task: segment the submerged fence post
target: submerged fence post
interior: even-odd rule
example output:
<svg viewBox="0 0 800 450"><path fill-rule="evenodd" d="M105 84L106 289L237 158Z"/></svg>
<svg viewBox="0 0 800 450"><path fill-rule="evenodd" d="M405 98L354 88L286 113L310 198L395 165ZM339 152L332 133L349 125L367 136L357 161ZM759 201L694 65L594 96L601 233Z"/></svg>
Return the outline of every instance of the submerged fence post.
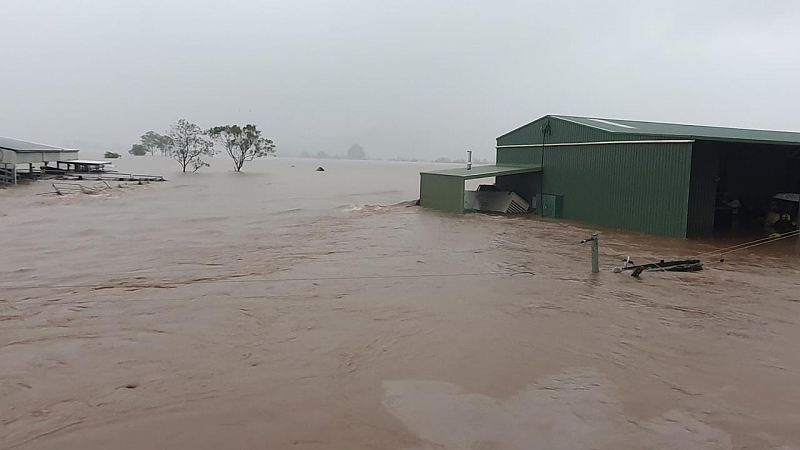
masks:
<svg viewBox="0 0 800 450"><path fill-rule="evenodd" d="M599 250L598 233L594 232L589 239L580 240L580 244L590 243L591 247L592 255L592 273L599 273Z"/></svg>

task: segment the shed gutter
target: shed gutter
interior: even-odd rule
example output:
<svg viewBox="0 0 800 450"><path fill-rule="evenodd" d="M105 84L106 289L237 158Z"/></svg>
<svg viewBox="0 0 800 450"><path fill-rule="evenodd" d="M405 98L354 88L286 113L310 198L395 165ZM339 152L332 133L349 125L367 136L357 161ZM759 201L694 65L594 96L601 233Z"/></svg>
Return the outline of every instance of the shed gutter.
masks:
<svg viewBox="0 0 800 450"><path fill-rule="evenodd" d="M547 143L512 145L499 145L495 148L530 148L547 147L570 146L610 145L623 144L666 144L689 143L696 142L692 139L682 139L680 140L643 140L621 141L607 141L587 142L565 143Z"/></svg>
<svg viewBox="0 0 800 450"><path fill-rule="evenodd" d="M502 176L541 172L543 167L540 165L487 165L485 166L475 166L471 169L460 168L421 172L421 176L443 176L460 178L464 180Z"/></svg>

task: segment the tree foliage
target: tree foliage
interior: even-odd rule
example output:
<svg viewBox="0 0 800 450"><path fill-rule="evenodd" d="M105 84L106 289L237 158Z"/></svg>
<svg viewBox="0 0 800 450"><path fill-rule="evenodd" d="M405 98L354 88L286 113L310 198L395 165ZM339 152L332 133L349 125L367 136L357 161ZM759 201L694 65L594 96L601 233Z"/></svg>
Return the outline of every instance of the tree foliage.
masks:
<svg viewBox="0 0 800 450"><path fill-rule="evenodd" d="M153 131L148 131L147 133L141 136L141 142L142 144L152 156L156 150L160 151L162 156L167 155L170 148L170 140L169 136L162 135Z"/></svg>
<svg viewBox="0 0 800 450"><path fill-rule="evenodd" d="M216 142L222 146L231 158L236 172L240 172L245 162L271 154L275 152L275 146L273 141L261 136L261 131L257 129L256 125L248 124L243 127L236 125L229 125L213 127L208 132L209 136Z"/></svg>
<svg viewBox="0 0 800 450"><path fill-rule="evenodd" d="M107 151L104 154L104 158L109 159L117 159L121 157L121 156L119 153Z"/></svg>
<svg viewBox="0 0 800 450"><path fill-rule="evenodd" d="M202 160L202 156L213 156L214 152L213 143L207 139L204 132L199 126L184 119L179 119L171 128L167 137L169 138L168 150L171 156L181 165L183 172L187 172L187 167L191 166L194 172L205 166L209 166L208 163Z"/></svg>
<svg viewBox="0 0 800 450"><path fill-rule="evenodd" d="M347 152L347 158L350 159L362 160L366 159L365 149L360 145L356 143L349 148Z"/></svg>
<svg viewBox="0 0 800 450"><path fill-rule="evenodd" d="M145 156L147 153L147 149L141 144L133 144L131 149L129 150L129 154L136 156Z"/></svg>

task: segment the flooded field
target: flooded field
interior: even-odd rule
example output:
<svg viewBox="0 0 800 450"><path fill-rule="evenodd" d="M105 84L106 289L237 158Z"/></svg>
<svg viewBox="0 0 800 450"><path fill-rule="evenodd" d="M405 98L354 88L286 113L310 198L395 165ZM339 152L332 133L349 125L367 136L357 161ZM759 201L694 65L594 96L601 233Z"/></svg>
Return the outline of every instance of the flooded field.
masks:
<svg viewBox="0 0 800 450"><path fill-rule="evenodd" d="M401 203L418 197L418 171L447 166L428 164L270 159L250 163L237 175L221 157L209 170L183 175L169 159L126 157L117 164L121 170L166 175L168 182L112 189L97 195L47 196L48 184L43 181L0 192L0 449L324 449L669 449L800 448L800 300L799 239L786 240L705 261L707 270L697 273L645 273L640 279L610 272L628 254L638 262L695 255L729 244L654 237L613 230L601 230L601 274L590 274L589 247L577 243L594 231L593 227L532 217L440 214Z"/></svg>

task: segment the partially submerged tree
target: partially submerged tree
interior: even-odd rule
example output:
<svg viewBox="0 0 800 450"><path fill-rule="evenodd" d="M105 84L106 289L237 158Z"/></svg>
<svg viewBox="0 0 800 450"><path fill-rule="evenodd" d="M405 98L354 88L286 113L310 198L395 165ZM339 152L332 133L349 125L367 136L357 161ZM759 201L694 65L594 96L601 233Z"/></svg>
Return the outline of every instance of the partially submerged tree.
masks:
<svg viewBox="0 0 800 450"><path fill-rule="evenodd" d="M169 153L170 147L170 137L166 135L162 135L153 131L148 131L147 133L141 136L141 140L142 144L152 156L156 150L160 150L161 156L165 156Z"/></svg>
<svg viewBox="0 0 800 450"><path fill-rule="evenodd" d="M202 156L213 156L214 152L213 143L206 139L205 134L200 127L184 119L179 119L172 127L169 132L169 151L172 157L181 165L183 172L187 172L187 167L191 166L194 172L205 166L209 166L208 163L202 160Z"/></svg>
<svg viewBox="0 0 800 450"><path fill-rule="evenodd" d="M129 154L136 156L143 156L147 154L147 150L143 145L139 144L133 144L131 149L129 150Z"/></svg>
<svg viewBox="0 0 800 450"><path fill-rule="evenodd" d="M159 144L159 149L161 152L161 156L172 156L171 152L172 146L172 142L171 138L167 135L161 135L161 141Z"/></svg>
<svg viewBox="0 0 800 450"><path fill-rule="evenodd" d="M245 162L271 154L275 152L275 146L273 141L261 136L261 131L257 129L256 125L248 124L243 127L236 125L229 125L214 127L208 131L209 136L216 142L220 144L231 158L236 172L240 172Z"/></svg>
<svg viewBox="0 0 800 450"><path fill-rule="evenodd" d="M148 131L147 133L141 136L141 144L150 154L152 156L158 148L161 135L152 131Z"/></svg>
<svg viewBox="0 0 800 450"><path fill-rule="evenodd" d="M362 146L356 143L349 148L347 152L347 158L350 159L362 160L366 159L365 151Z"/></svg>

